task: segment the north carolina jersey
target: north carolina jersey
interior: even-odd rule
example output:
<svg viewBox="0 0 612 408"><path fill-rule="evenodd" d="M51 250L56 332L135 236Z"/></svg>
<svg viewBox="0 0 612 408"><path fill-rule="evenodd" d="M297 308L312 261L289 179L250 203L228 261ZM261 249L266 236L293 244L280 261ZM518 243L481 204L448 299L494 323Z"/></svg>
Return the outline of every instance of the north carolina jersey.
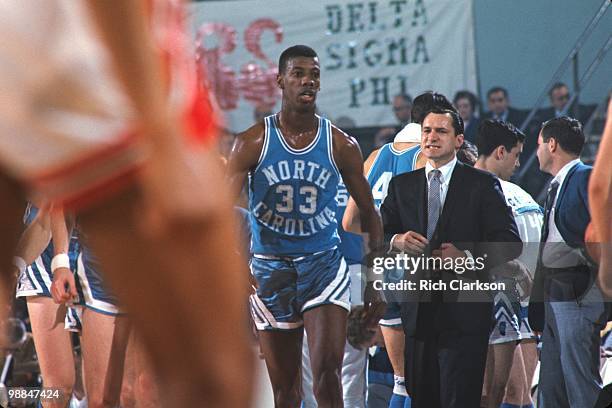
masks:
<svg viewBox="0 0 612 408"><path fill-rule="evenodd" d="M499 179L507 204L511 207L515 221L517 225L521 239L524 244L524 251L518 259L525 264L533 276L537 262L538 250L538 246L543 220L543 213L542 209L529 194L516 184Z"/></svg>
<svg viewBox="0 0 612 408"><path fill-rule="evenodd" d="M341 222L339 222L338 231L341 242L339 248L343 256L349 265L361 263L363 259L363 240L360 235L345 231L342 227ZM340 179L338 187L337 197L338 207L336 215L337 220L342 220L350 197L347 189L342 179Z"/></svg>
<svg viewBox="0 0 612 408"><path fill-rule="evenodd" d="M403 151L399 151L394 148L392 143L388 143L381 147L378 154L367 175L367 179L372 189L375 206L379 209L387 194L388 186L392 177L415 170L420 149L420 145L416 145Z"/></svg>
<svg viewBox="0 0 612 408"><path fill-rule="evenodd" d="M303 149L294 149L287 143L278 126L277 115L272 115L265 118L264 144L257 167L249 173L249 203L252 232L252 252L258 254L296 256L320 252L337 246L340 241L337 231L338 224L336 216L337 204L336 198L340 177L337 167L333 159L331 122L318 116L318 131L312 142Z"/></svg>

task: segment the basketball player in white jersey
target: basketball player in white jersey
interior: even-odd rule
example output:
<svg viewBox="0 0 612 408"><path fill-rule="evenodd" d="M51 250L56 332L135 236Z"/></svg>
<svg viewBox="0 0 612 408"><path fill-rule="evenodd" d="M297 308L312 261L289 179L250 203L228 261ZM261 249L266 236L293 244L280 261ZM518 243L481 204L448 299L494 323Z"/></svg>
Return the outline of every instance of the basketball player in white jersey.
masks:
<svg viewBox="0 0 612 408"><path fill-rule="evenodd" d="M427 92L418 96L414 100L411 115L413 122L405 126L395 137L393 141L372 152L364 163L364 173L372 189L375 206L379 208L385 198L389 182L393 176L411 171L425 166L426 158L420 153L421 131L421 123L428 112L435 107L447 109L455 109L442 93ZM404 346L405 338L401 324L400 305L398 301L393 301L391 292L387 301L387 309L384 316L379 322L385 342L385 346L394 370L394 389L389 408L401 408L411 403L405 388L404 365ZM354 200L350 199L343 219L343 227L349 231L356 233L361 232L359 221L359 212Z"/></svg>
<svg viewBox="0 0 612 408"><path fill-rule="evenodd" d="M536 340L527 320L527 293L519 300L518 291L528 292L529 285L523 285L519 290L513 282L531 279L535 270L539 238L543 215L540 207L531 196L515 184L507 182L519 165L519 158L525 136L511 124L499 121L487 120L480 124L476 138L478 157L475 167L492 173L499 177L507 204L511 207L524 245L522 254L508 269L512 276L501 276L511 290L495 294L495 309L496 324L490 338L485 379L486 407L499 408L504 398L504 392L508 387L507 403L522 407L532 403L529 391L532 377L537 363ZM508 382L512 375L512 385ZM503 264L498 270L503 271Z"/></svg>
<svg viewBox="0 0 612 408"><path fill-rule="evenodd" d="M241 260L233 254L236 238L229 195L222 184L216 185L214 199L207 189L222 178L209 140L215 131L208 97L197 84L193 56L187 49L187 33L180 27L185 17L178 2L168 0L115 2L111 8L105 0L43 2L28 0L0 3L0 93L12 102L0 107L0 225L0 259L4 288L9 287L7 273L20 228L19 223L24 195L43 196L78 209L82 225L111 285L133 318L164 386L164 406L245 406L249 399L252 361L245 328L236 324L243 316L240 291L247 288L246 278L240 271Z"/></svg>

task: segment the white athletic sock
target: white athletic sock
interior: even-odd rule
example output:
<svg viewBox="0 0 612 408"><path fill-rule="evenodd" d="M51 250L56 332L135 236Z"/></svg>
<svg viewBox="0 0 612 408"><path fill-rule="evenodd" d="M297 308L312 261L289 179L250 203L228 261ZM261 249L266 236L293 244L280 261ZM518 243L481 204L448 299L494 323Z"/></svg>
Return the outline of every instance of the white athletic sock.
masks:
<svg viewBox="0 0 612 408"><path fill-rule="evenodd" d="M407 398L408 394L405 387L405 378L403 377L398 376L394 375L394 384L393 393L399 395L406 396Z"/></svg>

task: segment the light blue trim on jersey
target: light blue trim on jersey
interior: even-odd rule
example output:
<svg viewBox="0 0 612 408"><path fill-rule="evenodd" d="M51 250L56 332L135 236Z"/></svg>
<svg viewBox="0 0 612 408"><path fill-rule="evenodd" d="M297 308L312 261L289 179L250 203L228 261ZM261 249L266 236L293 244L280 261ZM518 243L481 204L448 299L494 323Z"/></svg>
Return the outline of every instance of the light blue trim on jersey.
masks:
<svg viewBox="0 0 612 408"><path fill-rule="evenodd" d="M333 135L331 123L330 121L326 121L327 132L328 142L328 157L338 177L341 178L340 172L333 156Z"/></svg>
<svg viewBox="0 0 612 408"><path fill-rule="evenodd" d="M536 212L544 214L543 213L543 208L538 205L528 205L516 209L515 212L518 215L530 212Z"/></svg>

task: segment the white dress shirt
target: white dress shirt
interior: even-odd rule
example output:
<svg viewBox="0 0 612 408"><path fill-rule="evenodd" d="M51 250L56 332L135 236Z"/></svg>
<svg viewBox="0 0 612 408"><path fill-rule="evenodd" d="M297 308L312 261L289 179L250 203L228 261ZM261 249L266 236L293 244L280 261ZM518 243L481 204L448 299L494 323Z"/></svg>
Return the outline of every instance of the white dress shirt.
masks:
<svg viewBox="0 0 612 408"><path fill-rule="evenodd" d="M440 187L440 191L441 209L443 208L448 190L449 185L452 174L457 162L456 155L450 162L442 166L437 169L441 172ZM425 174L427 183L428 193L429 195L429 173L435 169L428 160L425 167Z"/></svg>
<svg viewBox="0 0 612 408"><path fill-rule="evenodd" d="M560 184L556 194L548 221L549 233L544 247L542 253L542 261L545 266L551 268L560 268L576 266L584 263L584 258L579 249L568 246L564 240L555 223L555 216L557 201L564 182L571 168L572 168L581 161L578 159L574 159L561 168L561 169L550 183L556 181Z"/></svg>
<svg viewBox="0 0 612 408"><path fill-rule="evenodd" d="M443 209L446 197L448 190L451 177L454 169L457 163L456 155L450 162L444 165L437 169L441 172L440 183L440 196L441 204L440 208ZM425 167L425 173L427 189L429 195L429 174L434 168L428 160ZM391 239L389 248L388 252L391 252L393 249L393 244L396 237L402 234L395 234ZM469 253L468 256L472 256Z"/></svg>

